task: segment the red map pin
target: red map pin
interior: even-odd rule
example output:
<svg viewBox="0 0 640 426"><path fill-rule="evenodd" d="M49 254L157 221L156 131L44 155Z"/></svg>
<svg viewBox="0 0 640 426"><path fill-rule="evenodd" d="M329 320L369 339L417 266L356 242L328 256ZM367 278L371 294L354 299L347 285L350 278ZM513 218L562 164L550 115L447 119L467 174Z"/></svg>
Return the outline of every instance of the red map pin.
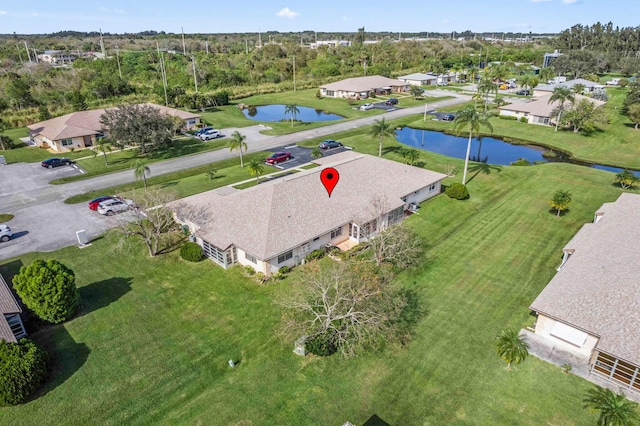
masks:
<svg viewBox="0 0 640 426"><path fill-rule="evenodd" d="M328 193L329 197L331 196L333 190L337 184L339 180L339 174L337 170L333 168L327 168L321 171L320 178L321 181Z"/></svg>

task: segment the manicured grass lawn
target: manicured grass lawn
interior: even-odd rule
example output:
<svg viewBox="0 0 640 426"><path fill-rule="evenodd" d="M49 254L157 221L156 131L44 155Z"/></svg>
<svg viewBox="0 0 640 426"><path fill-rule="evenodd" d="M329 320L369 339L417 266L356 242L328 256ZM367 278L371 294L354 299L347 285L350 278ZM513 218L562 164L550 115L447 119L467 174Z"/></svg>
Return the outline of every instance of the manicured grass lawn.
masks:
<svg viewBox="0 0 640 426"><path fill-rule="evenodd" d="M7 222L13 219L14 215L10 214L4 214L0 213L0 223Z"/></svg>
<svg viewBox="0 0 640 426"><path fill-rule="evenodd" d="M493 339L504 327L520 327L530 321L528 306L553 275L560 259L561 248L602 203L615 200L620 191L611 185L611 173L567 164L549 164L530 167L497 167L471 174L471 199L460 203L442 195L427 202L407 223L422 237L427 254L418 270L401 272L396 282L417 292L425 310L407 347L389 347L381 353L369 353L354 359L301 357L292 354L293 344L277 337L280 311L275 301L292 286L291 278L261 287L236 269L224 271L207 260L193 265L180 259L176 252L150 259L138 243L128 250L117 249L114 235L108 234L81 251L73 247L46 254L31 254L2 264L0 270L7 279L38 256L57 258L75 271L83 300L80 315L62 326L46 327L30 335L51 351L53 369L48 383L35 399L24 406L0 408L0 423L18 424L313 424L362 424L374 413L390 424L565 425L595 424L597 416L582 409L582 397L591 384L532 357L508 371L493 350ZM556 189L570 190L574 200L568 214L558 219L550 212L547 201ZM435 155L426 157L427 164L436 166L450 160ZM235 370L228 368L227 360L241 361ZM386 156L397 155L389 142Z"/></svg>

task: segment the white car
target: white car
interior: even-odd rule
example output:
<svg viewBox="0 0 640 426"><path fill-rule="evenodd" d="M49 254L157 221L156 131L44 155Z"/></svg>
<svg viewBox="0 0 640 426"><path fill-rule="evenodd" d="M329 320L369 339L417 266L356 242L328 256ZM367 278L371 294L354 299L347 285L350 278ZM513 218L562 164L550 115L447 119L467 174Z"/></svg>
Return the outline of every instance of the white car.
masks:
<svg viewBox="0 0 640 426"><path fill-rule="evenodd" d="M2 224L0 224L0 242L4 242L9 241L9 240L13 235L13 233L8 225Z"/></svg>
<svg viewBox="0 0 640 426"><path fill-rule="evenodd" d="M365 111L373 109L373 104L369 103L365 103L359 107L360 110Z"/></svg>
<svg viewBox="0 0 640 426"><path fill-rule="evenodd" d="M113 214L131 209L134 205L133 200L125 199L114 198L109 200L104 201L99 204L97 209L98 213L108 216L112 216Z"/></svg>
<svg viewBox="0 0 640 426"><path fill-rule="evenodd" d="M214 129L210 129L200 134L199 136L201 140L206 141L219 138L223 136L220 131L221 130Z"/></svg>

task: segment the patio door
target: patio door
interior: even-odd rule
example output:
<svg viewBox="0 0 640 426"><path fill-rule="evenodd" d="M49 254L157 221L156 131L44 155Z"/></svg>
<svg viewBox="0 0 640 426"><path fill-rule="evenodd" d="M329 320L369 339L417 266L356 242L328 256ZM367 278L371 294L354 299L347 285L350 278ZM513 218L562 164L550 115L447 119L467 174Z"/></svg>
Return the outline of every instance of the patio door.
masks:
<svg viewBox="0 0 640 426"><path fill-rule="evenodd" d="M358 225L354 223L350 223L349 226L349 236L357 241L359 241L359 231L360 229Z"/></svg>

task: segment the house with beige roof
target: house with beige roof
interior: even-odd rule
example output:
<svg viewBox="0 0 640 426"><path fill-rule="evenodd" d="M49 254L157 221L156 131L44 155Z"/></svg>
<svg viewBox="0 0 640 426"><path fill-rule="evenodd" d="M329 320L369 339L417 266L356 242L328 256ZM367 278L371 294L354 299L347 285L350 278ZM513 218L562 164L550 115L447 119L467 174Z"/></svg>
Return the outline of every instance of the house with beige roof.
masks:
<svg viewBox="0 0 640 426"><path fill-rule="evenodd" d="M409 75L399 76L398 80L408 83L415 86L435 85L439 77L433 74L423 73L414 73Z"/></svg>
<svg viewBox="0 0 640 426"><path fill-rule="evenodd" d="M311 251L330 246L348 249L372 236L373 231L400 222L408 211L417 208L418 204L440 193L442 180L447 175L380 158L349 151L314 160L318 167L235 192L215 190L191 196L169 204L178 222L188 227L193 239L200 245L208 258L226 269L237 263L248 266L267 275L278 271L280 267L299 265ZM339 182L329 197L320 180L320 172L327 167L333 167L339 172Z"/></svg>
<svg viewBox="0 0 640 426"><path fill-rule="evenodd" d="M640 392L640 299L640 195L624 193L613 203L605 203L595 215L593 223L585 224L563 249L563 259L557 273L529 307L537 316L535 335L547 343L554 351L567 353L589 366L590 374L628 389Z"/></svg>
<svg viewBox="0 0 640 426"><path fill-rule="evenodd" d="M20 315L22 311L20 307L3 277L0 274L0 340L4 340L15 343L16 342L27 335L23 324Z"/></svg>
<svg viewBox="0 0 640 426"><path fill-rule="evenodd" d="M529 102L516 102L499 107L499 115L516 117L519 121L524 116L529 124L550 125L555 123L556 115L555 111L559 105L559 101L555 101L548 103L553 93L548 93L541 96L532 98ZM602 101L581 95L575 95L575 102L585 99L599 107L606 103ZM571 107L571 103L567 101L564 106L565 111Z"/></svg>
<svg viewBox="0 0 640 426"><path fill-rule="evenodd" d="M555 82L536 86L533 90L533 97L543 96L553 92L556 87L564 87L569 89L573 89L576 84L580 84L584 86L584 93L591 93L600 90L604 89L605 86L601 84L593 82L589 80L580 78L561 82Z"/></svg>
<svg viewBox="0 0 640 426"><path fill-rule="evenodd" d="M71 148L78 149L89 148L95 145L96 140L105 137L100 120L101 116L105 113L106 109L97 109L93 110L80 111L54 118L27 126L31 130L30 136L37 146L51 149L57 152L68 152ZM200 120L200 115L151 103L145 104L156 108L163 114L178 117L184 120L184 128L189 129L197 126Z"/></svg>
<svg viewBox="0 0 640 426"><path fill-rule="evenodd" d="M396 92L408 92L411 85L407 82L376 75L371 76L352 78L347 79L321 86L320 87L321 94L324 96L339 98L366 99L373 94L378 95L384 95Z"/></svg>

